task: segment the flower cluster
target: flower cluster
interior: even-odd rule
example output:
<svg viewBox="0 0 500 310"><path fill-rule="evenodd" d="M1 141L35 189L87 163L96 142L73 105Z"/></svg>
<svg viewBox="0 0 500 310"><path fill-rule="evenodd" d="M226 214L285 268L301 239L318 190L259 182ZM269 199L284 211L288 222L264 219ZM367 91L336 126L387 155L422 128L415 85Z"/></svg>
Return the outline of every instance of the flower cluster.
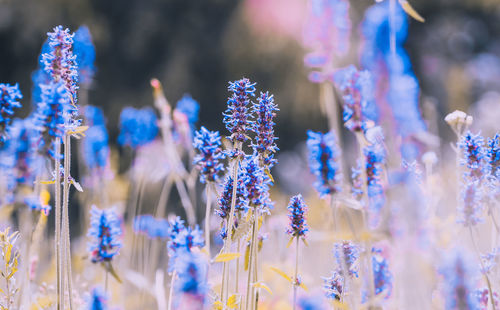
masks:
<svg viewBox="0 0 500 310"><path fill-rule="evenodd" d="M225 159L225 155L221 148L221 138L218 131L210 131L202 126L200 130L195 133L193 146L198 150L199 154L194 157L194 164L201 170L200 179L201 183L213 182L217 181L221 172L223 171L224 165L220 162Z"/></svg>
<svg viewBox="0 0 500 310"><path fill-rule="evenodd" d="M373 275L375 291L375 296L383 292L386 294L386 297L389 297L392 291L393 282L393 278L392 274L389 269L389 265L387 259L381 255L381 249L373 248L372 251L372 261Z"/></svg>
<svg viewBox="0 0 500 310"><path fill-rule="evenodd" d="M94 64L96 56L95 48L92 42L92 37L89 30L87 26L83 25L75 33L74 38L73 51L76 57L76 61L78 64L78 79L81 84L85 86L85 88L89 88L96 70Z"/></svg>
<svg viewBox="0 0 500 310"><path fill-rule="evenodd" d="M304 37L303 41L305 46L314 50L311 53L307 54L304 60L306 66L313 68L320 68L322 72L313 72L309 75L309 79L313 82L322 82L325 74L333 67L335 58L344 56L348 52L350 44L349 39L351 28L351 23L349 17L349 2L345 0L312 0L310 3L308 19L305 26Z"/></svg>
<svg viewBox="0 0 500 310"><path fill-rule="evenodd" d="M499 175L500 167L500 134L498 133L497 132L493 138L488 138L487 146L487 150L486 151L488 163L490 167L490 174L500 179L500 173Z"/></svg>
<svg viewBox="0 0 500 310"><path fill-rule="evenodd" d="M259 207L262 211L273 207L269 197L269 185L270 181L268 176L265 173L264 169L259 166L258 159L256 156L248 156L244 161L242 165L243 170L241 175L244 184L246 188L246 200L249 206L254 207Z"/></svg>
<svg viewBox="0 0 500 310"><path fill-rule="evenodd" d="M224 185L222 193L218 201L219 209L215 210L216 215L218 215L222 220L226 219L228 221L231 208L232 199L233 195L233 179L231 176L227 176ZM238 213L245 212L248 208L247 189L244 183L243 176L241 172L237 180L236 197L235 212ZM227 230L224 226L221 231L221 236L224 240L227 235ZM234 219L235 223L232 223L226 226L231 227L233 225L237 226L238 217L236 216ZM221 223L224 225L229 223Z"/></svg>
<svg viewBox="0 0 500 310"><path fill-rule="evenodd" d="M93 288L89 297L87 301L87 305L86 309L91 310L104 310L108 309L107 303L108 299L108 297L106 293L103 289L99 287L94 287L96 288Z"/></svg>
<svg viewBox="0 0 500 310"><path fill-rule="evenodd" d="M180 254L179 253L187 252L191 252L193 247L204 247L204 241L202 235L202 233L197 226L193 229L190 227L185 227L184 222L179 216L169 221L169 225L168 234L169 240L167 244L168 253L170 258L169 263L169 271L171 272L175 269L176 261Z"/></svg>
<svg viewBox="0 0 500 310"><path fill-rule="evenodd" d="M134 218L133 228L135 233L147 235L150 238L156 238L165 239L170 236L170 228L167 220L160 218L155 218L151 215L139 215Z"/></svg>
<svg viewBox="0 0 500 310"><path fill-rule="evenodd" d="M176 260L174 268L178 275L178 279L175 284L175 291L183 297L180 298L188 299L183 302L185 303L189 302L192 306L193 301L199 305L192 309L202 309L208 291L207 278L207 262L201 254L202 253L196 253L189 251L183 250L180 251ZM189 296L184 296L186 294Z"/></svg>
<svg viewBox="0 0 500 310"><path fill-rule="evenodd" d="M305 238L308 228L305 215L307 211L307 206L304 201L301 194L292 197L287 208L289 212L289 216L290 224L289 228L287 229L287 233L294 237L300 237Z"/></svg>
<svg viewBox="0 0 500 310"><path fill-rule="evenodd" d="M358 272L357 261L359 257L360 253L360 247L349 241L345 241L334 244L334 256L336 260L338 267L340 267L340 271L342 271L344 264L347 272L350 277L358 277Z"/></svg>
<svg viewBox="0 0 500 310"><path fill-rule="evenodd" d="M309 152L309 164L311 172L315 175L317 179L314 185L321 197L331 194L333 195L341 191L340 185L341 177L340 166L338 162L340 155L340 151L337 144L335 135L333 131L323 134L319 132L308 131L308 136L307 145Z"/></svg>
<svg viewBox="0 0 500 310"><path fill-rule="evenodd" d="M251 144L254 150L259 156L263 164L267 167L271 168L276 162L273 155L279 150L275 142L278 138L274 134L274 128L275 124L273 120L278 110L277 106L274 102L273 96L266 92L260 95L257 99L257 103L253 105L253 110L256 116L256 119L252 130L256 133L255 141Z"/></svg>
<svg viewBox="0 0 500 310"><path fill-rule="evenodd" d="M14 113L14 108L20 108L21 106L19 100L23 98L23 97L19 89L19 85L17 84L13 85L0 83L0 145L6 141L7 135L6 129L11 123L11 118Z"/></svg>
<svg viewBox="0 0 500 310"><path fill-rule="evenodd" d="M374 225L378 222L378 213L385 203L385 196L381 178L386 158L385 150L381 144L375 143L364 148L363 151L365 158L365 162L366 180L368 200L369 206L371 211L370 216L371 224Z"/></svg>
<svg viewBox="0 0 500 310"><path fill-rule="evenodd" d="M466 166L467 170L464 176L470 179L480 180L489 173L489 166L487 161L487 157L484 138L478 134L474 135L469 130L461 139L458 145L462 153L461 164Z"/></svg>
<svg viewBox="0 0 500 310"><path fill-rule="evenodd" d="M73 40L74 34L70 34L69 28L64 30L62 26L58 26L53 29L53 32L47 33L48 37L48 43L50 48L49 52L42 54L44 69L52 78L56 82L62 82L64 86L70 94L72 102L76 102L76 98L78 86L77 85L78 76L76 58L72 51Z"/></svg>
<svg viewBox="0 0 500 310"><path fill-rule="evenodd" d="M374 89L372 77L369 71L359 71L352 65L339 70L334 74L334 81L342 96L343 102L343 118L346 128L354 132L364 131L369 128L376 118L376 108L374 100Z"/></svg>
<svg viewBox="0 0 500 310"><path fill-rule="evenodd" d="M323 290L325 291L325 295L328 299L340 301L342 294L344 290L345 283L344 278L340 273L334 271L330 277L323 277L324 284L323 285Z"/></svg>
<svg viewBox="0 0 500 310"><path fill-rule="evenodd" d="M178 112L182 114L187 120L189 124L191 129L193 129L195 125L195 124L198 120L198 116L200 107L197 101L192 98L189 94L184 94L184 96L177 102L174 114Z"/></svg>
<svg viewBox="0 0 500 310"><path fill-rule="evenodd" d="M88 244L88 249L91 255L92 262L96 263L110 261L119 253L119 250L122 246L122 242L120 239L122 234L121 223L114 208L110 209L99 210L96 206L92 206L90 227L87 236L91 238L91 240Z"/></svg>
<svg viewBox="0 0 500 310"><path fill-rule="evenodd" d="M134 149L144 145L152 141L156 138L158 132L157 117L153 109L148 107L141 109L137 109L130 107L128 107L123 109L120 115L120 134L118 138L118 143L123 146L129 146Z"/></svg>
<svg viewBox="0 0 500 310"><path fill-rule="evenodd" d="M230 138L233 142L239 141L240 142L248 141L247 130L253 127L253 123L251 120L251 112L248 106L250 103L250 97L253 97L255 92L255 83L251 83L246 77L241 79L230 83L229 84L228 90L232 92L232 96L228 98L227 104L228 108L224 113L224 122L229 132L231 133Z"/></svg>
<svg viewBox="0 0 500 310"><path fill-rule="evenodd" d="M98 168L102 169L107 166L109 159L109 154L110 152L108 144L108 133L105 125L105 121L100 108L91 106L85 106L84 114L88 122L92 126L85 132L86 136L82 143L84 161L89 169L92 170Z"/></svg>

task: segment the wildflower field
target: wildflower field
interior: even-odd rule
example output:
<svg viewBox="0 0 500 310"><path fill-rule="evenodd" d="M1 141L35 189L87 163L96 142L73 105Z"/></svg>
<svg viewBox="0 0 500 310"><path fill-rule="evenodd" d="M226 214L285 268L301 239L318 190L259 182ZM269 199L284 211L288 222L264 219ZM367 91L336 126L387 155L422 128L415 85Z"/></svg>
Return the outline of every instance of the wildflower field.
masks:
<svg viewBox="0 0 500 310"><path fill-rule="evenodd" d="M159 76L144 80L149 96L146 104L125 106L93 101L92 91L100 87L91 23L71 29L62 24L48 29L33 71L24 73L32 79L26 90L13 80L0 82L0 310L84 309L235 310L404 309L467 309L500 310L500 137L500 93L488 92L474 108L448 109L423 94L406 45L409 27L419 27L427 21L408 0L380 0L352 13L354 0L303 0L300 27L301 75L316 93L317 101L302 103L320 114L321 124L295 135L287 135L284 150L278 125L291 107L275 89L268 89L251 73L225 77L227 87L209 90L225 97L224 108L186 93L178 101L171 98L172 87ZM500 77L500 59L486 53L468 64L467 73L483 84ZM282 16L265 15L274 1L247 0L245 8L257 27L279 27ZM429 75L438 76L440 68L438 56L426 58ZM291 0L290 7L279 9L292 20L296 16ZM288 134L302 127L288 121ZM461 87L460 79L441 75ZM0 50L7 55L10 44L2 44ZM218 115L208 121L206 126L203 115ZM108 118L119 120L112 129ZM264 43L270 48L279 41ZM126 94L118 94L127 104Z"/></svg>

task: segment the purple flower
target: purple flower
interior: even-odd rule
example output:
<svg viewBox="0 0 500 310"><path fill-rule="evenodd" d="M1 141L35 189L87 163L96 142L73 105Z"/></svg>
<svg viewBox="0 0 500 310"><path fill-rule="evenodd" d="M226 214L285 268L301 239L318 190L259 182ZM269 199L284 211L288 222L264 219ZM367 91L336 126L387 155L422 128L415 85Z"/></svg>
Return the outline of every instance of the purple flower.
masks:
<svg viewBox="0 0 500 310"><path fill-rule="evenodd" d="M462 165L466 166L467 170L464 175L467 178L475 179L476 180L480 180L489 173L489 166L487 160L487 154L484 143L484 138L478 134L474 135L469 130L461 139L458 145L462 155L461 160Z"/></svg>
<svg viewBox="0 0 500 310"><path fill-rule="evenodd" d="M4 143L7 137L6 129L11 123L11 118L14 113L14 108L20 108L21 106L19 100L23 98L23 97L19 89L19 85L17 84L13 85L0 83L0 145Z"/></svg>
<svg viewBox="0 0 500 310"><path fill-rule="evenodd" d="M335 271L334 271L330 277L324 277L323 280L323 290L325 291L325 295L328 299L340 301L341 299L342 294L344 290L345 281L343 276L339 273Z"/></svg>
<svg viewBox="0 0 500 310"><path fill-rule="evenodd" d="M121 223L114 208L101 210L94 206L92 206L90 228L87 235L91 240L88 244L88 248L91 255L91 260L95 263L107 261L111 261L119 252L119 250L122 246L121 236L122 234Z"/></svg>
<svg viewBox="0 0 500 310"><path fill-rule="evenodd" d="M498 133L497 132L493 138L489 138L487 144L487 151L486 149L487 160L490 167L490 175L495 176L500 179L500 173L499 175L500 167L500 134Z"/></svg>
<svg viewBox="0 0 500 310"><path fill-rule="evenodd" d="M94 64L96 56L95 48L92 42L92 37L90 32L87 26L83 25L75 32L74 37L74 42L73 47L74 53L76 57L76 62L78 65L78 78L81 83L87 88L89 88L96 70Z"/></svg>
<svg viewBox="0 0 500 310"><path fill-rule="evenodd" d="M225 155L221 148L221 138L218 131L210 131L202 126L200 130L196 132L193 145L198 150L199 154L196 155L194 159L194 164L201 170L200 179L201 183L214 182L219 179L219 174L223 171L224 165L220 162L225 159Z"/></svg>
<svg viewBox="0 0 500 310"><path fill-rule="evenodd" d="M253 124L251 120L251 112L248 107L250 103L250 97L254 97L255 87L255 83L251 83L247 78L245 78L233 82L229 82L229 86L228 89L233 93L227 102L228 107L224 114L224 122L229 132L231 133L230 138L233 142L239 141L240 142L244 142L248 140L247 131L252 128Z"/></svg>
<svg viewBox="0 0 500 310"><path fill-rule="evenodd" d="M309 152L309 161L310 171L316 176L317 180L314 184L321 197L325 197L326 195L339 193L341 190L340 184L341 178L340 166L338 162L340 155L340 150L337 145L336 137L333 131L323 134L319 132L308 131L308 136L307 145Z"/></svg>
<svg viewBox="0 0 500 310"><path fill-rule="evenodd" d="M376 143L363 148L365 159L365 164L367 192L370 212L370 222L372 226L375 226L378 221L379 213L385 202L385 196L381 178L383 170L383 166L385 165L386 154L382 144Z"/></svg>
<svg viewBox="0 0 500 310"><path fill-rule="evenodd" d="M90 310L107 310L108 308L107 304L108 300L108 296L107 296L106 292L99 287L95 287L91 292L90 296L87 301L87 309Z"/></svg>
<svg viewBox="0 0 500 310"><path fill-rule="evenodd" d="M340 243L335 243L333 252L338 266L343 268L344 263L350 277L358 277L358 272L357 261L359 257L360 253L360 247L349 241L344 241Z"/></svg>
<svg viewBox="0 0 500 310"><path fill-rule="evenodd" d="M128 107L123 109L120 115L120 134L118 138L118 143L123 146L129 146L134 149L140 146L142 146L152 141L156 138L158 132L157 117L153 109L149 107L141 109L137 109L130 107Z"/></svg>
<svg viewBox="0 0 500 310"><path fill-rule="evenodd" d="M380 249L374 248L372 250L372 262L373 274L375 290L375 295L385 292L387 297L391 295L393 283L393 277L391 272L390 272L388 263L386 259L382 255Z"/></svg>
<svg viewBox="0 0 500 310"><path fill-rule="evenodd" d="M289 212L290 225L287 230L287 233L294 237L300 237L305 238L308 230L308 224L307 226L305 215L307 211L307 206L304 201L301 194L292 197L287 208Z"/></svg>
<svg viewBox="0 0 500 310"><path fill-rule="evenodd" d="M274 154L279 150L275 142L278 138L274 136L274 128L275 124L273 120L277 111L279 110L274 102L274 97L267 92L261 94L257 99L257 103L253 105L253 110L256 115L256 119L254 123L253 130L256 134L255 140L252 144L253 149L259 156L263 165L270 168L275 165L276 161L274 158Z"/></svg>

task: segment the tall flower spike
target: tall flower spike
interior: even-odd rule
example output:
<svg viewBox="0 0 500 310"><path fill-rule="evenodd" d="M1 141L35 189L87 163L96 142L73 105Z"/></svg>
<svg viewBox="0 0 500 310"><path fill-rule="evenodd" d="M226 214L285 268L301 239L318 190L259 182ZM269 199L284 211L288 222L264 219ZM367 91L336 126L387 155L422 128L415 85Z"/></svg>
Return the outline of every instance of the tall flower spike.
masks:
<svg viewBox="0 0 500 310"><path fill-rule="evenodd" d="M461 139L458 145L462 153L461 164L467 167L464 177L480 180L489 173L489 166L487 160L487 156L485 147L484 138L478 134L474 135L469 130Z"/></svg>
<svg viewBox="0 0 500 310"><path fill-rule="evenodd" d="M357 263L360 253L360 248L352 242L348 241L344 241L339 243L335 243L334 248L334 254L338 267L342 267L345 263L348 273L350 277L358 277Z"/></svg>
<svg viewBox="0 0 500 310"><path fill-rule="evenodd" d="M378 143L365 147L363 151L365 158L366 181L367 189L368 201L370 212L370 225L375 226L378 222L379 212L385 203L385 197L381 177L386 158L385 150L381 144Z"/></svg>
<svg viewBox="0 0 500 310"><path fill-rule="evenodd" d="M23 98L23 97L19 89L19 85L17 84L13 85L0 83L0 145L4 143L7 137L6 129L11 123L11 118L14 113L14 108L20 108L21 106L19 100Z"/></svg>
<svg viewBox="0 0 500 310"><path fill-rule="evenodd" d="M354 132L364 131L370 127L375 119L377 114L374 99L374 89L372 77L369 71L359 71L352 65L345 68L341 69L334 73L333 79L341 94L343 99L343 120L345 124L345 127Z"/></svg>
<svg viewBox="0 0 500 310"><path fill-rule="evenodd" d="M74 34L70 34L69 28L64 30L62 26L58 26L53 29L53 32L47 33L50 50L48 53L42 54L42 57L44 65L44 69L52 78L56 82L62 81L67 90L70 92L73 104L76 102L76 98L78 86L77 85L78 76L76 58L72 51L73 40Z"/></svg>
<svg viewBox="0 0 500 310"><path fill-rule="evenodd" d="M385 292L387 298L391 295L393 284L393 277L391 271L390 273L388 262L386 258L382 256L380 249L374 248L372 250L372 263L373 275L375 290L375 295Z"/></svg>
<svg viewBox="0 0 500 310"><path fill-rule="evenodd" d="M325 290L325 295L328 299L340 301L342 293L343 293L344 289L344 282L345 284L344 277L339 273L334 271L330 277L324 277L323 280L324 281L323 288L324 292Z"/></svg>
<svg viewBox="0 0 500 310"><path fill-rule="evenodd" d="M256 102L253 106L253 110L256 116L253 126L253 130L256 134L255 140L252 144L253 149L259 156L264 166L271 168L276 163L276 159L274 159L274 155L279 149L275 142L278 138L274 134L274 128L275 124L273 119L279 110L274 102L274 96L267 93L261 93Z"/></svg>
<svg viewBox="0 0 500 310"><path fill-rule="evenodd" d="M309 152L309 164L311 172L316 176L317 181L313 184L322 198L329 194L333 195L341 191L340 183L341 179L340 166L338 162L340 155L340 151L337 144L335 135L333 131L323 134L319 132L308 131L308 136L307 145Z"/></svg>
<svg viewBox="0 0 500 310"><path fill-rule="evenodd" d="M118 138L118 143L123 146L129 146L134 149L140 146L142 146L152 141L156 138L158 132L157 117L153 109L149 107L144 108L139 110L131 107L128 107L123 109L120 115L120 134Z"/></svg>
<svg viewBox="0 0 500 310"><path fill-rule="evenodd" d="M228 98L227 105L227 110L223 113L225 126L231 134L230 139L234 142L238 141L240 142L244 142L248 140L247 131L252 127L253 123L251 120L251 111L249 111L250 97L253 97L255 92L255 83L251 83L246 77L233 82L229 82L228 90L232 92L232 96Z"/></svg>
<svg viewBox="0 0 500 310"><path fill-rule="evenodd" d="M90 228L87 235L91 240L88 244L88 249L91 255L91 259L94 263L110 261L119 253L119 249L122 247L122 243L120 239L122 234L121 224L114 208L110 209L100 210L96 206L92 206Z"/></svg>
<svg viewBox="0 0 500 310"><path fill-rule="evenodd" d="M175 284L175 289L178 297L180 294L179 309L202 309L208 290L207 279L206 275L208 266L207 262L201 254L182 250L179 254L176 260L174 268L178 275L178 279Z"/></svg>
<svg viewBox="0 0 500 310"><path fill-rule="evenodd" d="M272 207L272 203L269 198L269 185L270 181L263 168L259 167L258 158L253 155L251 156L247 156L242 165L243 169L242 178L244 184L246 188L246 196L249 206L258 207L264 210L267 210Z"/></svg>
<svg viewBox="0 0 500 310"><path fill-rule="evenodd" d="M499 175L500 167L500 134L498 133L497 132L493 138L489 138L487 144L487 157L490 168L490 175L495 176L500 179L500 173Z"/></svg>
<svg viewBox="0 0 500 310"><path fill-rule="evenodd" d="M287 208L289 212L289 216L290 224L286 232L293 237L300 237L305 238L308 230L308 226L306 222L306 218L307 206L304 201L301 194L292 197Z"/></svg>
<svg viewBox="0 0 500 310"><path fill-rule="evenodd" d="M182 98L178 101L175 108L174 113L178 112L183 114L186 117L191 129L193 130L195 125L198 120L200 107L197 101L192 98L190 94L184 94Z"/></svg>
<svg viewBox="0 0 500 310"><path fill-rule="evenodd" d="M87 26L83 25L75 32L73 49L76 57L76 61L78 64L78 78L81 84L85 85L85 88L89 88L96 70L94 64L96 56L95 48L92 42L92 37L90 32Z"/></svg>
<svg viewBox="0 0 500 310"><path fill-rule="evenodd" d="M195 133L193 146L198 150L199 154L196 155L194 159L194 163L200 170L200 180L202 183L211 182L216 182L219 178L219 174L223 171L224 165L220 162L225 159L225 155L221 148L221 138L218 131L210 131L202 126L200 130Z"/></svg>
<svg viewBox="0 0 500 310"><path fill-rule="evenodd" d="M219 216L222 220L227 219L229 222L229 213L231 209L231 205L233 192L233 180L231 176L227 176L224 185L222 193L218 201L219 209L215 210L215 214ZM248 195L246 186L245 186L242 173L240 173L237 182L236 198L235 211L238 214L247 210L249 206L247 198ZM221 237L225 240L227 234L227 230L224 226L221 231ZM235 217L235 221L237 221L237 217ZM230 228L233 224L231 222Z"/></svg>

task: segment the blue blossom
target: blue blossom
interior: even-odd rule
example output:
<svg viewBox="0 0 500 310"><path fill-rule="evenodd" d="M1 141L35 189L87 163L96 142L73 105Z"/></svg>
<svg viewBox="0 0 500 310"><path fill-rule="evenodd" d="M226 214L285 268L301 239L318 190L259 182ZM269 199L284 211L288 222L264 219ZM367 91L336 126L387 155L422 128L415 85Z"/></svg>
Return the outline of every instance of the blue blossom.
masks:
<svg viewBox="0 0 500 310"><path fill-rule="evenodd" d="M461 139L458 145L461 152L461 164L467 167L467 170L464 175L467 178L475 179L476 180L480 180L489 173L489 168L487 160L487 155L485 145L484 138L478 134L474 135L469 130Z"/></svg>
<svg viewBox="0 0 500 310"><path fill-rule="evenodd" d="M355 167L351 167L351 178L352 182L351 191L353 197L359 201L362 199L363 193L363 186L361 161L359 160L358 159L357 164Z"/></svg>
<svg viewBox="0 0 500 310"><path fill-rule="evenodd" d="M290 225L287 229L287 233L294 237L300 237L305 238L308 230L308 224L307 226L305 215L307 211L307 206L304 201L301 194L292 197L287 208L289 212Z"/></svg>
<svg viewBox="0 0 500 310"><path fill-rule="evenodd" d="M393 277L391 272L390 272L388 263L386 259L382 255L380 249L374 248L372 250L372 263L374 283L375 291L375 296L383 292L385 293L387 297L391 295L393 284Z"/></svg>
<svg viewBox="0 0 500 310"><path fill-rule="evenodd" d="M104 126L106 125L106 119L102 110L102 109L96 106L91 105L87 105L82 109L83 111L82 115L83 114L85 118L85 121L86 125L91 126L95 126L99 125Z"/></svg>
<svg viewBox="0 0 500 310"><path fill-rule="evenodd" d="M83 25L75 32L74 39L73 50L76 57L76 61L78 64L78 78L81 84L85 85L87 89L92 81L93 76L96 70L94 64L96 56L95 48L92 42L92 37L89 30L87 26Z"/></svg>
<svg viewBox="0 0 500 310"><path fill-rule="evenodd" d="M461 198L462 200L459 206L459 217L457 221L464 224L466 226L473 226L478 223L482 222L482 218L481 214L483 209L482 205L482 201L483 193L482 187L479 186L479 182L477 181L471 181L464 185L464 187L461 192Z"/></svg>
<svg viewBox="0 0 500 310"><path fill-rule="evenodd" d="M183 250L178 253L174 268L177 273L178 277L175 284L175 290L177 294L188 294L198 302L203 303L208 292L207 273L208 264L201 253L196 253L184 250Z"/></svg>
<svg viewBox="0 0 500 310"><path fill-rule="evenodd" d="M377 117L377 113L374 98L374 87L372 77L369 71L359 71L352 65L348 66L348 67L341 69L334 73L334 81L340 92L343 100L343 120L346 127L347 128L352 131L363 131L369 128L369 124L373 122Z"/></svg>
<svg viewBox="0 0 500 310"><path fill-rule="evenodd" d="M194 247L198 247L200 248L204 246L204 241L201 230L197 226L193 229L190 227L184 227L184 221L178 217L170 221L170 227L168 232L170 239L167 243L168 254L170 258L169 263L169 271L171 272L174 270L177 259L181 253L186 252L191 252Z"/></svg>
<svg viewBox="0 0 500 310"><path fill-rule="evenodd" d="M337 144L335 135L333 131L323 134L319 132L308 131L308 136L307 145L309 152L309 161L310 171L315 175L317 180L314 184L321 197L331 194L335 194L341 191L340 183L341 179L340 165L339 164L340 151Z"/></svg>
<svg viewBox="0 0 500 310"><path fill-rule="evenodd" d="M490 167L490 175L495 176L500 179L500 173L499 175L500 167L500 134L498 133L497 132L493 138L488 138L486 154L488 163Z"/></svg>
<svg viewBox="0 0 500 310"><path fill-rule="evenodd" d="M87 300L87 309L90 310L104 310L108 309L107 303L108 301L108 297L106 293L103 289L99 287L94 287L96 288L93 288L89 297Z"/></svg>
<svg viewBox="0 0 500 310"><path fill-rule="evenodd" d="M345 280L341 273L334 271L330 277L323 277L323 289L327 298L331 300L335 300L340 301L341 299L342 294L344 290L345 282Z"/></svg>
<svg viewBox="0 0 500 310"><path fill-rule="evenodd" d="M317 296L301 296L298 300L298 309L303 310L324 310L328 309L323 305L321 298Z"/></svg>
<svg viewBox="0 0 500 310"><path fill-rule="evenodd" d="M200 179L201 183L214 182L219 179L219 174L223 171L224 165L220 162L225 159L225 155L221 148L221 138L218 131L210 131L202 126L200 130L196 132L193 145L198 150L199 154L196 155L194 159L194 164L201 170Z"/></svg>
<svg viewBox="0 0 500 310"><path fill-rule="evenodd" d="M130 107L128 107L123 109L120 115L120 134L118 138L118 143L123 146L129 146L134 149L138 147L146 144L152 141L156 138L158 132L157 117L152 108L148 107L141 109L137 109Z"/></svg>
<svg viewBox="0 0 500 310"><path fill-rule="evenodd" d="M156 238L165 239L170 236L170 228L167 220L160 218L155 218L151 215L139 215L134 218L133 228L135 233L147 235L150 238Z"/></svg>
<svg viewBox="0 0 500 310"><path fill-rule="evenodd" d="M192 98L190 94L184 94L182 98L177 102L175 110L185 115L190 125L191 130L193 130L196 122L198 121L199 113L200 106L199 105L197 101Z"/></svg>
<svg viewBox="0 0 500 310"><path fill-rule="evenodd" d="M383 187L381 178L383 170L383 166L385 165L386 155L384 148L381 144L375 143L364 148L363 151L365 158L365 164L367 192L370 211L370 222L372 226L375 226L378 221L379 213L385 202L384 188Z"/></svg>
<svg viewBox="0 0 500 310"><path fill-rule="evenodd" d="M218 200L218 204L219 208L215 210L215 214L219 216L223 220L229 221L229 214L231 209L231 205L233 194L233 179L231 176L227 176L224 185L222 193ZM240 213L245 211L249 208L249 203L247 197L248 195L246 186L245 185L241 171L237 181L236 197L235 212ZM226 239L227 231L226 227L222 227L221 236L224 240L225 237ZM230 227L237 226L237 216L234 217L235 222L228 225ZM223 225L227 225L228 223L223 222Z"/></svg>
<svg viewBox="0 0 500 310"><path fill-rule="evenodd" d="M19 85L17 84L13 85L0 83L0 144L4 143L7 137L6 129L11 123L11 118L14 113L14 108L20 108L21 106L19 100L23 98L23 97L19 89Z"/></svg>
<svg viewBox="0 0 500 310"><path fill-rule="evenodd" d="M50 49L48 52L42 54L43 63L45 72L49 74L55 83L62 82L71 95L71 100L74 104L76 102L78 73L77 70L76 55L73 55L72 48L74 34L70 34L69 28L64 30L62 26L58 26L53 29L53 32L47 33L48 37L48 42Z"/></svg>
<svg viewBox="0 0 500 310"><path fill-rule="evenodd" d="M91 240L88 244L88 249L91 255L91 259L93 263L108 261L111 261L119 252L119 250L122 246L121 236L122 234L121 223L114 208L101 210L94 206L92 206L91 212L90 227L87 236L91 238Z"/></svg>
<svg viewBox="0 0 500 310"><path fill-rule="evenodd" d="M259 166L258 159L255 155L251 156L247 156L243 162L242 167L242 175L241 177L246 188L246 200L249 206L255 207L259 207L264 210L272 208L272 203L269 197L269 185L271 181L265 172L263 168Z"/></svg>
<svg viewBox="0 0 500 310"><path fill-rule="evenodd" d="M103 168L107 166L109 159L109 154L110 152L108 144L108 135L107 131L105 127L101 125L91 126L85 133L85 137L82 142L83 154L83 159L85 163L90 170L98 168Z"/></svg>
<svg viewBox="0 0 500 310"><path fill-rule="evenodd" d="M358 270L357 261L359 257L360 253L360 247L349 241L342 241L342 242L334 244L334 248L333 252L338 266L343 269L344 263L350 277L358 277Z"/></svg>
<svg viewBox="0 0 500 310"><path fill-rule="evenodd" d="M445 309L449 310L460 309L478 309L477 300L473 294L474 290L473 282L474 283L475 270L472 269L472 265L462 251L458 250L454 250L449 252L442 265L440 271L443 277L444 285Z"/></svg>
<svg viewBox="0 0 500 310"><path fill-rule="evenodd" d="M253 149L259 156L263 165L270 168L275 165L277 159L274 159L274 155L279 149L275 142L278 138L274 134L274 128L275 124L273 120L277 111L279 110L274 102L274 96L267 93L261 93L253 107L253 111L256 115L256 119L253 125L253 131L257 134L252 145Z"/></svg>
<svg viewBox="0 0 500 310"><path fill-rule="evenodd" d="M247 131L252 128L253 124L251 120L251 111L249 110L250 98L254 96L255 88L255 83L251 83L246 77L233 82L229 82L228 90L232 92L232 96L228 98L227 105L227 109L223 114L224 117L223 121L226 127L231 134L230 139L234 142L238 141L241 142L248 140Z"/></svg>

